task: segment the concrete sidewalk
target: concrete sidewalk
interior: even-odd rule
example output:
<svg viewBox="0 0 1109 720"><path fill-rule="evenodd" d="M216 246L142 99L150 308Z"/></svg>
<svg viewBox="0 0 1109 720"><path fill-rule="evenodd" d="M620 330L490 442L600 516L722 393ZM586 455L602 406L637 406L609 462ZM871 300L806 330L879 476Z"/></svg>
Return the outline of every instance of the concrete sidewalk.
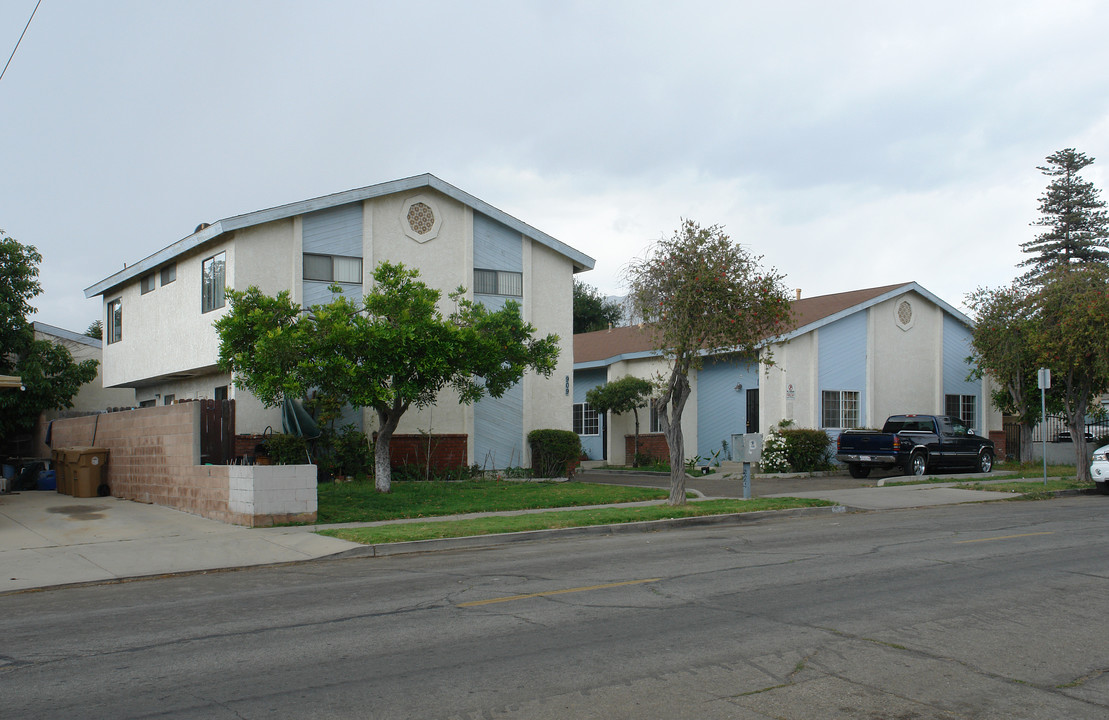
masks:
<svg viewBox="0 0 1109 720"><path fill-rule="evenodd" d="M189 572L295 562L332 556L373 554L373 548L315 534L316 527L250 528L229 525L163 507L113 498L76 498L52 492L31 491L0 496L0 593L56 586ZM812 478L758 481L756 497L792 496L825 499L852 510L886 510L1014 498L1010 493L963 490L949 486L960 480L953 476L952 483L886 487L849 487L859 483L842 478ZM688 488L705 497L742 497L741 478L690 478ZM485 536L479 540L463 538L411 545L410 551L518 542L523 534L508 536ZM581 480L668 487L666 477L616 475L584 474ZM554 537L575 530L536 532L535 537ZM690 525L714 522L705 518L690 518ZM424 521L449 521L456 517L420 518ZM389 545L390 553L404 550ZM680 524L683 520L659 521Z"/></svg>
<svg viewBox="0 0 1109 720"><path fill-rule="evenodd" d="M34 588L167 574L301 561L343 552L361 546L294 528L248 528L226 524L160 506L148 505L112 497L76 498L54 492L32 491L0 496L0 593Z"/></svg>

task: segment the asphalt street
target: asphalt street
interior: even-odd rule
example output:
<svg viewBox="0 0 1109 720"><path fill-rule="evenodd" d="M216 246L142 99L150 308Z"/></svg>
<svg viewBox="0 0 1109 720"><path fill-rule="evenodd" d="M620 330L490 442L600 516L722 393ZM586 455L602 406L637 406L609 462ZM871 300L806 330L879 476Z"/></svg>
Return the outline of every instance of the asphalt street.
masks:
<svg viewBox="0 0 1109 720"><path fill-rule="evenodd" d="M1103 619L1109 603L1109 568L1100 549L1109 541L1109 497L1086 496L1039 502L1008 502L786 519L764 523L525 543L478 550L322 562L0 596L0 692L6 717L172 718L751 718L1076 719L1109 717L1109 629Z"/></svg>

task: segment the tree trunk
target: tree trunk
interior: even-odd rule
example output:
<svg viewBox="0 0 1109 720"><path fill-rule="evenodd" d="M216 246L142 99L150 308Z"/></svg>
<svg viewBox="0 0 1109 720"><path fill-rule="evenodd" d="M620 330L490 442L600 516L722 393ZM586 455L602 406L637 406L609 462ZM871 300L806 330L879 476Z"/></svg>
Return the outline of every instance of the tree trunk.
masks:
<svg viewBox="0 0 1109 720"><path fill-rule="evenodd" d="M1019 461L1023 463L1033 461L1033 437L1034 425L1022 422L1019 426L1020 440L1020 450Z"/></svg>
<svg viewBox="0 0 1109 720"><path fill-rule="evenodd" d="M670 402L673 411L665 430L670 455L671 473L671 486L668 504L673 506L686 504L685 484L686 480L684 454L684 438L681 425L682 414L691 390L687 377L676 371L671 380Z"/></svg>
<svg viewBox="0 0 1109 720"><path fill-rule="evenodd" d="M640 427L637 409L633 408L633 412L635 425L634 433L633 456L633 467L639 467L639 431Z"/></svg>
<svg viewBox="0 0 1109 720"><path fill-rule="evenodd" d="M1076 403L1072 414L1068 411L1069 428L1075 453L1076 473L1079 482L1091 482L1089 463L1089 457L1087 453L1087 443L1085 435L1085 414L1087 407L1087 402L1083 398Z"/></svg>
<svg viewBox="0 0 1109 720"><path fill-rule="evenodd" d="M391 489L391 438L398 424L399 416L395 416L391 413L383 412L378 410L379 426L375 449L375 487L378 492L388 493Z"/></svg>

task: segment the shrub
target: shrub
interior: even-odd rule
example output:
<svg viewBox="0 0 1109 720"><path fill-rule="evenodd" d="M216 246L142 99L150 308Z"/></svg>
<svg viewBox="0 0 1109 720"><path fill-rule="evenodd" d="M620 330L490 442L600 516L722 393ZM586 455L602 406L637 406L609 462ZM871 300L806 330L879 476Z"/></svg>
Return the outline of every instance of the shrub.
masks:
<svg viewBox="0 0 1109 720"><path fill-rule="evenodd" d="M535 477L558 477L568 475L581 456L581 445L579 436L572 431L549 429L532 430L528 435L532 456L532 472Z"/></svg>
<svg viewBox="0 0 1109 720"><path fill-rule="evenodd" d="M773 429L766 437L763 446L760 463L760 472L787 472L790 468L788 453L787 441L781 432Z"/></svg>
<svg viewBox="0 0 1109 720"><path fill-rule="evenodd" d="M280 465L310 464L307 449L307 441L301 436L289 434L273 434L264 441L266 452L273 464Z"/></svg>
<svg viewBox="0 0 1109 720"><path fill-rule="evenodd" d="M345 476L352 476L362 473L367 473L373 465L373 454L366 436L353 425L346 425L336 433L329 434L331 459L338 472Z"/></svg>
<svg viewBox="0 0 1109 720"><path fill-rule="evenodd" d="M826 469L830 466L829 453L831 442L827 434L823 430L809 429L783 429L782 434L786 443L786 454L788 462L794 472L809 472Z"/></svg>

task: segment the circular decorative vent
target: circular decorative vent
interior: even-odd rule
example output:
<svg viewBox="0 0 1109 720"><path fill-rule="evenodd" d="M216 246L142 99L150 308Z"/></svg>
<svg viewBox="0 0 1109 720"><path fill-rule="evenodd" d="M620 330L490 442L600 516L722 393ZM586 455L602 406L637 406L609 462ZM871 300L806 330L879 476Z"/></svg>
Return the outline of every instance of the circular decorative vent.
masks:
<svg viewBox="0 0 1109 720"><path fill-rule="evenodd" d="M904 300L899 303L897 312L899 324L908 325L912 320L912 305L907 301Z"/></svg>
<svg viewBox="0 0 1109 720"><path fill-rule="evenodd" d="M903 331L907 331L911 329L915 321L914 310L911 300L907 297L903 297L894 303L894 320L897 326Z"/></svg>
<svg viewBox="0 0 1109 720"><path fill-rule="evenodd" d="M404 233L410 238L420 243L425 243L436 238L442 225L442 214L439 210L434 199L428 195L422 194L407 198L401 208L401 222Z"/></svg>
<svg viewBox="0 0 1109 720"><path fill-rule="evenodd" d="M425 235L433 229L435 221L435 214L431 207L423 202L415 202L409 209L407 215L407 220L410 227L413 231L420 235Z"/></svg>

